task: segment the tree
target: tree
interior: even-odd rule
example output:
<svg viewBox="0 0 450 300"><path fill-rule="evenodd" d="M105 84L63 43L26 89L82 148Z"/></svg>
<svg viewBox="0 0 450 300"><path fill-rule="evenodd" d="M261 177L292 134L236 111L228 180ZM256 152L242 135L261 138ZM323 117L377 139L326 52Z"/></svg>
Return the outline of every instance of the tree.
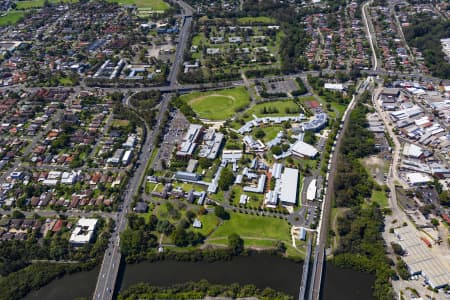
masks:
<svg viewBox="0 0 450 300"><path fill-rule="evenodd" d="M264 138L266 134L265 133L260 127L255 133L255 137L259 139L263 138L263 136Z"/></svg>
<svg viewBox="0 0 450 300"><path fill-rule="evenodd" d="M17 219L24 219L25 217L25 216L22 212L18 210L14 210L12 214L12 218Z"/></svg>
<svg viewBox="0 0 450 300"><path fill-rule="evenodd" d="M230 216L229 215L224 208L225 207L220 206L216 206L214 210L216 216L222 219L222 220L226 220L229 219Z"/></svg>
<svg viewBox="0 0 450 300"><path fill-rule="evenodd" d="M235 178L232 172L232 171L227 168L224 168L222 171L218 184L219 184L219 188L222 190L227 191L229 188L234 182Z"/></svg>
<svg viewBox="0 0 450 300"><path fill-rule="evenodd" d="M200 157L202 158L199 158L198 163L199 161L199 166L203 169L208 169L212 166L213 162L213 160L208 159L204 157Z"/></svg>
<svg viewBox="0 0 450 300"><path fill-rule="evenodd" d="M275 155L280 155L282 154L282 150L281 146L277 145L276 145L272 147L271 152Z"/></svg>
<svg viewBox="0 0 450 300"><path fill-rule="evenodd" d="M156 227L156 230L161 233L168 235L173 231L173 227L175 227L167 220L158 220Z"/></svg>
<svg viewBox="0 0 450 300"><path fill-rule="evenodd" d="M175 245L179 246L180 247L184 247L188 245L188 242L186 230L182 228L177 228L172 234L171 238Z"/></svg>
<svg viewBox="0 0 450 300"><path fill-rule="evenodd" d="M435 218L432 218L431 220L431 224L436 227L440 226L439 225L439 221Z"/></svg>
<svg viewBox="0 0 450 300"><path fill-rule="evenodd" d="M228 246L234 255L239 255L244 249L244 242L238 234L234 233L228 236Z"/></svg>
<svg viewBox="0 0 450 300"><path fill-rule="evenodd" d="M404 252L402 248L399 244L392 242L391 245L393 250L396 255L400 255L400 256L404 255Z"/></svg>

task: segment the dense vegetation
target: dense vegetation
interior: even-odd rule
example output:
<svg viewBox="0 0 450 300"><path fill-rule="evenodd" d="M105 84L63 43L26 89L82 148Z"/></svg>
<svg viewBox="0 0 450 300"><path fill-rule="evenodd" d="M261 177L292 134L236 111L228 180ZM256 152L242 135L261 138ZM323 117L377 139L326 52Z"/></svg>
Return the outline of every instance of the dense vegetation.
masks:
<svg viewBox="0 0 450 300"><path fill-rule="evenodd" d="M445 55L442 50L440 39L450 37L450 21L439 18L434 19L429 17L428 15L417 15L417 17L413 19L410 26L405 28L404 33L408 44L419 49L423 54L426 64L434 76L447 79L450 79L450 65Z"/></svg>
<svg viewBox="0 0 450 300"><path fill-rule="evenodd" d="M367 208L362 207L364 199L371 196L373 186L363 166L359 163L359 159L375 152L373 134L367 128L367 122L365 116L368 111L366 106L359 104L350 115L350 125L343 136L341 150L339 154L337 170L339 175L335 179L334 183L335 189L335 206L351 208L337 220L337 233L339 237L339 244L334 254L333 263L340 267L346 267L375 274L376 278L374 289L374 294L377 299L393 299L392 288L389 281L396 274L391 268L391 261L386 257L384 243L381 234L383 227L383 215L381 209L375 204Z"/></svg>
<svg viewBox="0 0 450 300"><path fill-rule="evenodd" d="M228 297L233 298L255 297L261 300L266 299L274 300L279 299L293 299L293 297L274 290L269 288L266 288L262 290L257 288L253 285L247 285L241 286L237 284L225 285L212 284L204 280L197 282L190 282L181 284L177 284L170 287L160 287L152 286L148 284L140 283L132 286L119 294L118 299L120 300L131 299L202 299L208 296L211 297Z"/></svg>

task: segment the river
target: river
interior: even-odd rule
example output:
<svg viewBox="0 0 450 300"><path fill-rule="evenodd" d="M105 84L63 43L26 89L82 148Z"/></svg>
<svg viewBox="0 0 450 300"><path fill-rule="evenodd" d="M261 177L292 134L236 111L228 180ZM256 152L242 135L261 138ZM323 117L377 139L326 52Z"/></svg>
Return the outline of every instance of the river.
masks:
<svg viewBox="0 0 450 300"><path fill-rule="evenodd" d="M211 263L203 262L178 262L174 261L144 262L137 264L126 265L121 271L119 279L120 289L124 289L135 283L146 282L156 285L169 285L189 281L197 281L201 279L206 279L211 282L229 284L236 282L242 284L253 284L260 288L269 286L275 289L297 297L301 275L302 265L276 256L260 255L255 255L248 257L237 257L230 261L220 261ZM346 300L373 299L371 295L371 286L374 280L373 276L352 271L339 269L331 265L327 265L323 290L322 300ZM96 278L99 271L98 268L91 271L72 274L56 280L44 287L27 295L23 300L37 300L44 299L48 300L71 299L78 297L90 297L95 289Z"/></svg>

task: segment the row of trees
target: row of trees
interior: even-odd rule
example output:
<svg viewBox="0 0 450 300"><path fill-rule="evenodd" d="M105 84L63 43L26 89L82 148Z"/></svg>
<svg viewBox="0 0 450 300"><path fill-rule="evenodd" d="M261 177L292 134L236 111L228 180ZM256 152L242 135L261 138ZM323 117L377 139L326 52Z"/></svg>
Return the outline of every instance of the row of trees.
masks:
<svg viewBox="0 0 450 300"><path fill-rule="evenodd" d="M128 299L203 299L209 297L223 297L235 299L238 298L255 298L263 300L282 300L293 299L293 297L274 290L270 288L266 288L262 290L257 288L253 285L247 285L241 286L237 284L226 285L212 284L204 280L197 282L190 282L167 287L158 287L143 283L136 284L121 293L118 297L119 300Z"/></svg>

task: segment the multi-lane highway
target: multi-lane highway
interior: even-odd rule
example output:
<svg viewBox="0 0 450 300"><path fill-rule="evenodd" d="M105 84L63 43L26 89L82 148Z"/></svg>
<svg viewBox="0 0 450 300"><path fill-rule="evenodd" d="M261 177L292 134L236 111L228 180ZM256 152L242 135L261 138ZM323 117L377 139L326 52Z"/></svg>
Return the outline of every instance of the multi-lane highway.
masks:
<svg viewBox="0 0 450 300"><path fill-rule="evenodd" d="M134 196L137 192L144 176L148 160L150 158L156 139L157 133L169 104L171 95L169 94L163 94L154 131L146 125L146 131L145 140L142 146L139 157L140 164L136 168L130 179L123 196L123 202L116 218L116 225L113 232L107 249L104 256L98 277L95 291L93 297L94 300L107 300L112 299L114 292L118 273L121 261L120 244L120 235L125 229L127 225L127 220L126 216L131 208L130 205ZM188 39L192 8L182 1L177 1L183 11L182 15L183 21L176 53L177 54L168 77L169 87L173 87L177 85L176 78L181 63ZM128 97L124 97L124 104L129 105Z"/></svg>

